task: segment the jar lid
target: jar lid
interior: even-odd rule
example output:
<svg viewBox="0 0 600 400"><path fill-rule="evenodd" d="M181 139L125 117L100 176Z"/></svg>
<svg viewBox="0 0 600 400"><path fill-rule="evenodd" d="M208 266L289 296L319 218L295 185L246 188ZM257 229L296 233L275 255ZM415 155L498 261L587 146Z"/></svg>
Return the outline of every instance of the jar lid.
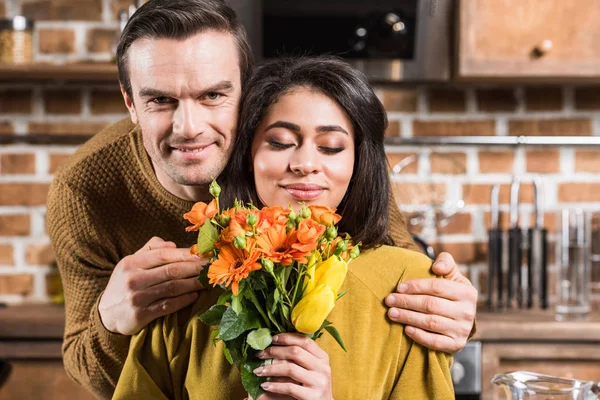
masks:
<svg viewBox="0 0 600 400"><path fill-rule="evenodd" d="M7 29L15 31L32 30L34 25L34 21L26 18L22 16L16 16L11 19L0 19L0 29L5 30Z"/></svg>

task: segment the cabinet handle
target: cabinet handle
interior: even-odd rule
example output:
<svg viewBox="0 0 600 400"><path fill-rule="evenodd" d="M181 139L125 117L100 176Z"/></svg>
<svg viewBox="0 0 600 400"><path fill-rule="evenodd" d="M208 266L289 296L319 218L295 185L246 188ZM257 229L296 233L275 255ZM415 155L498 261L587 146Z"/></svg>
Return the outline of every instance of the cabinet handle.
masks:
<svg viewBox="0 0 600 400"><path fill-rule="evenodd" d="M534 58L540 58L546 55L551 51L553 47L553 43L552 40L546 39L548 40L543 40L540 44L533 48L532 53L531 53Z"/></svg>

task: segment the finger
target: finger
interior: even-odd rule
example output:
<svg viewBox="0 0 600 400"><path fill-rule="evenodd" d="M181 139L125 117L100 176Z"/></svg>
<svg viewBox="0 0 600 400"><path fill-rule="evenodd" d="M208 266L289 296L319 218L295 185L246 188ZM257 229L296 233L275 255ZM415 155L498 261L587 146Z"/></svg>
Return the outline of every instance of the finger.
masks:
<svg viewBox="0 0 600 400"><path fill-rule="evenodd" d="M276 335L272 338L272 342L274 345L285 346L298 346L302 348L311 354L318 358L322 360L328 360L329 358L327 353L313 340L304 335L296 333L285 333Z"/></svg>
<svg viewBox="0 0 600 400"><path fill-rule="evenodd" d="M161 238L156 236L150 239L145 245L136 252L136 254L142 252L154 249L165 248L176 248L176 244L173 242L169 241L165 241Z"/></svg>
<svg viewBox="0 0 600 400"><path fill-rule="evenodd" d="M437 275L445 278L443 279L447 279L463 283L472 284L466 277L462 275L452 255L446 252L441 252L438 256L432 266L432 272Z"/></svg>
<svg viewBox="0 0 600 400"><path fill-rule="evenodd" d="M145 271L139 279L144 282L139 282L142 287L148 287L173 280L191 278L196 278L206 263L198 259L193 259L195 260L184 262L177 262L164 265Z"/></svg>
<svg viewBox="0 0 600 400"><path fill-rule="evenodd" d="M388 317L394 321L410 326L451 337L457 336L456 327L461 324L453 320L439 315L425 314L408 310L392 308L388 312Z"/></svg>
<svg viewBox="0 0 600 400"><path fill-rule="evenodd" d="M453 354L463 349L466 343L466 339L463 341L459 341L454 338L426 331L418 328L407 326L405 329L405 333L416 342L423 346L436 351L440 351Z"/></svg>
<svg viewBox="0 0 600 400"><path fill-rule="evenodd" d="M180 248L158 248L137 253L133 255L125 257L121 262L125 268L149 269L168 264L179 262L185 262L198 261L199 258L190 254L188 249Z"/></svg>
<svg viewBox="0 0 600 400"><path fill-rule="evenodd" d="M268 392L264 392L258 399L259 400L294 400L294 398L290 396L273 393ZM253 399L249 396L248 400L252 400Z"/></svg>
<svg viewBox="0 0 600 400"><path fill-rule="evenodd" d="M455 301L460 300L472 302L477 298L477 291L473 286L449 280L436 278L427 278L425 279L417 279L400 282L397 287L397 291L400 293L409 294L425 294L431 296L439 297Z"/></svg>
<svg viewBox="0 0 600 400"><path fill-rule="evenodd" d="M170 280L157 285L152 286L144 290L133 294L132 302L134 306L145 307L160 300L170 298L177 297L189 293L197 292L203 288L196 278L188 278L186 279Z"/></svg>
<svg viewBox="0 0 600 400"><path fill-rule="evenodd" d="M144 325L155 319L175 312L197 301L198 295L197 291L179 296L159 300L146 307L143 311L143 316L148 322Z"/></svg>
<svg viewBox="0 0 600 400"><path fill-rule="evenodd" d="M317 370L322 361L301 347L297 346L271 346L266 349L257 353L258 358L263 359L270 359L289 360L308 370Z"/></svg>
<svg viewBox="0 0 600 400"><path fill-rule="evenodd" d="M301 400L311 400L315 398L314 394L311 393L311 389L309 388L290 383L266 382L260 384L262 388L267 391L273 393L290 396L296 399Z"/></svg>
<svg viewBox="0 0 600 400"><path fill-rule="evenodd" d="M305 385L309 385L318 379L318 374L307 370L294 363L284 363L280 364L275 364L259 367L253 371L257 376L266 377L288 378L301 384ZM271 382L282 382L279 379L275 380L272 379Z"/></svg>
<svg viewBox="0 0 600 400"><path fill-rule="evenodd" d="M407 294L391 294L386 297L385 302L388 307L395 307L401 309L409 310L427 314L434 314L457 320L457 316L462 313L458 310L455 302L442 298L427 295Z"/></svg>

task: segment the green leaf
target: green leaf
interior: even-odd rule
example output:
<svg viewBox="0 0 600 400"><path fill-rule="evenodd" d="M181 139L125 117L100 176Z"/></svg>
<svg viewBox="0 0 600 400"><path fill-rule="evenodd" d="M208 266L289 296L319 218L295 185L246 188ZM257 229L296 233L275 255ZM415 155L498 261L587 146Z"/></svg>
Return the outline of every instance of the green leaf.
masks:
<svg viewBox="0 0 600 400"><path fill-rule="evenodd" d="M230 305L223 315L220 325L220 338L225 341L231 340L236 338L247 330L259 328L261 327L259 317L256 311L252 309L244 309L237 315Z"/></svg>
<svg viewBox="0 0 600 400"><path fill-rule="evenodd" d="M347 293L349 289L347 289L337 295L336 301L340 299L342 297Z"/></svg>
<svg viewBox="0 0 600 400"><path fill-rule="evenodd" d="M327 332L331 334L331 335L341 347L346 353L347 351L340 334L335 327L331 326L326 326L325 329Z"/></svg>
<svg viewBox="0 0 600 400"><path fill-rule="evenodd" d="M248 335L246 341L253 349L258 350L263 350L269 346L272 342L272 337L268 328L262 328L251 331Z"/></svg>
<svg viewBox="0 0 600 400"><path fill-rule="evenodd" d="M197 279L200 282L204 288L209 289L211 286L208 276L208 267L204 267L199 273Z"/></svg>
<svg viewBox="0 0 600 400"><path fill-rule="evenodd" d="M239 314L242 310L242 307L241 296L234 296L232 297L231 306L232 308L235 313L239 315Z"/></svg>
<svg viewBox="0 0 600 400"><path fill-rule="evenodd" d="M228 302L231 301L232 295L233 294L229 291L226 291L220 295L217 301L217 304L220 305L224 305Z"/></svg>
<svg viewBox="0 0 600 400"><path fill-rule="evenodd" d="M266 365L266 360L256 360L248 360L241 364L240 368L241 372L242 383L248 394L254 399L258 399L264 392L260 385L264 382L266 382L266 378L259 377L253 373L254 369L258 368L260 366Z"/></svg>
<svg viewBox="0 0 600 400"><path fill-rule="evenodd" d="M208 252L214 249L214 243L219 237L218 231L214 225L207 220L202 226L199 230L197 245L198 246L197 250L199 254L203 254Z"/></svg>
<svg viewBox="0 0 600 400"><path fill-rule="evenodd" d="M232 340L224 341L225 347L228 351L232 360L232 363L238 365L243 361L244 361L244 357L242 353L242 348L245 343L245 337L242 335Z"/></svg>
<svg viewBox="0 0 600 400"><path fill-rule="evenodd" d="M279 289L275 288L273 296L274 296L273 301L274 299L274 306L278 306L276 305L282 302L281 301L282 297L280 292Z"/></svg>
<svg viewBox="0 0 600 400"><path fill-rule="evenodd" d="M279 323L276 318L274 314L274 312L272 312L270 308L267 308L267 314L270 321L275 325L279 332L283 332L284 330Z"/></svg>
<svg viewBox="0 0 600 400"><path fill-rule="evenodd" d="M225 347L224 346L223 350L225 357L229 363L233 365L233 360L230 351Z"/></svg>
<svg viewBox="0 0 600 400"><path fill-rule="evenodd" d="M226 306L222 305L214 305L207 311L197 318L205 324L210 326L219 325L224 314L227 308Z"/></svg>
<svg viewBox="0 0 600 400"><path fill-rule="evenodd" d="M216 346L216 344L220 339L218 338L219 330L217 329L213 329L211 333L211 337L213 344L213 346Z"/></svg>

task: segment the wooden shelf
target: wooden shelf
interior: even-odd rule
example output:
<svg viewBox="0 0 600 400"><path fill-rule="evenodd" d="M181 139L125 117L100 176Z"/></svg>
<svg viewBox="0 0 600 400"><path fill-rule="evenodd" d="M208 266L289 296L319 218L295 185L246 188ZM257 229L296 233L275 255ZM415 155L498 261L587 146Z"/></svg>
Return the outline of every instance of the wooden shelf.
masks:
<svg viewBox="0 0 600 400"><path fill-rule="evenodd" d="M19 80L23 81L36 80L84 81L103 82L118 83L118 72L116 64L112 63L91 63L73 63L60 65L54 64L45 64L41 63L20 65L6 64L0 64L0 81L12 81Z"/></svg>

